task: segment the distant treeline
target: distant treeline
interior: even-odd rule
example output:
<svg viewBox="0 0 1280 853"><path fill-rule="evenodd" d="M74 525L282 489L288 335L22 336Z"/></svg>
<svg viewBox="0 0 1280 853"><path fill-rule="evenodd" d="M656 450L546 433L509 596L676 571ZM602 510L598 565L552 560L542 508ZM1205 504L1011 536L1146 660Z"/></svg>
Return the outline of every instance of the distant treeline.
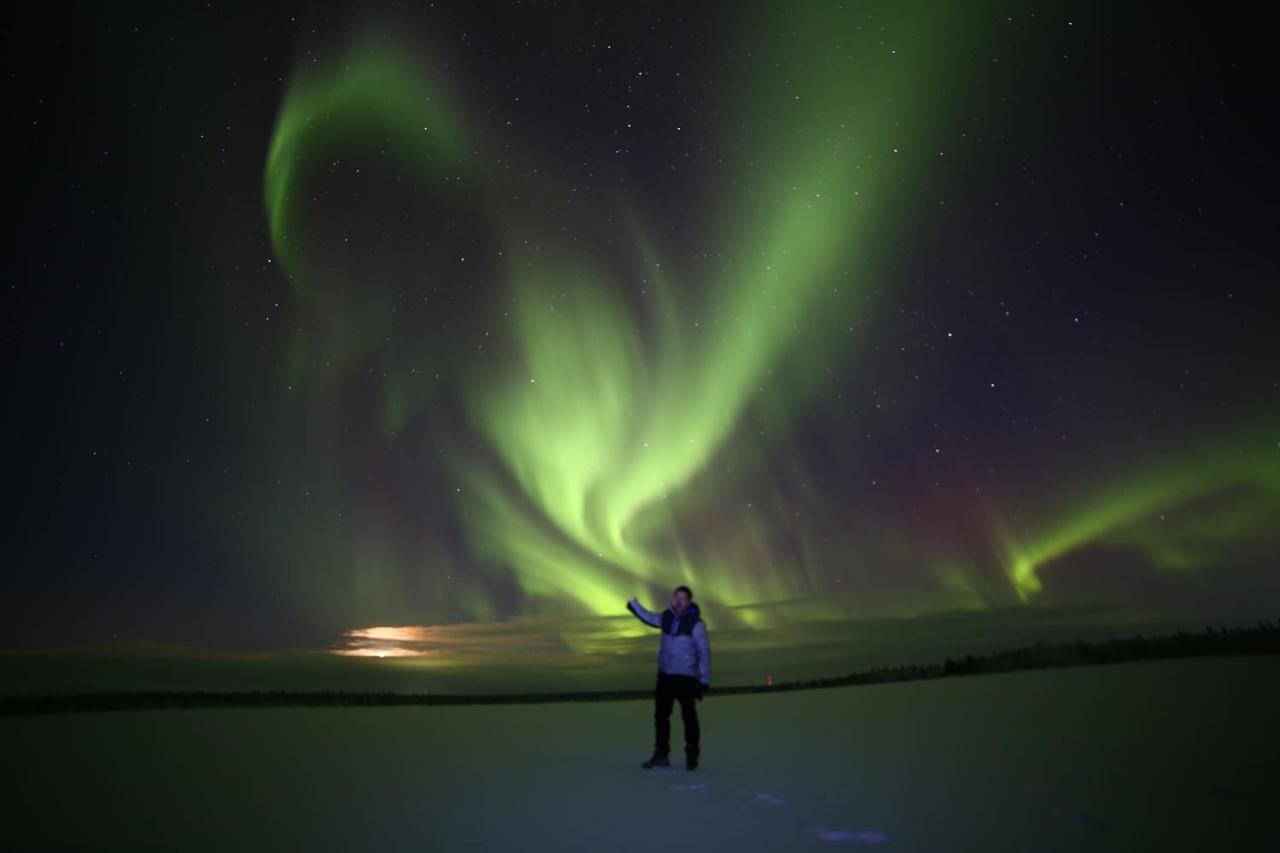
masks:
<svg viewBox="0 0 1280 853"><path fill-rule="evenodd" d="M716 687L708 695L763 693L908 681L1059 667L1115 663L1165 658L1280 653L1280 623L1259 622L1256 626L1213 630L1149 638L1140 636L1102 641L1055 644L1040 642L1028 647L954 659L948 658L941 663L872 668L842 676L780 683ZM652 698L652 689L541 693L451 695L426 693L322 691L137 691L0 697L0 716L73 712L226 707L254 708L308 706L314 707L509 704L616 701Z"/></svg>

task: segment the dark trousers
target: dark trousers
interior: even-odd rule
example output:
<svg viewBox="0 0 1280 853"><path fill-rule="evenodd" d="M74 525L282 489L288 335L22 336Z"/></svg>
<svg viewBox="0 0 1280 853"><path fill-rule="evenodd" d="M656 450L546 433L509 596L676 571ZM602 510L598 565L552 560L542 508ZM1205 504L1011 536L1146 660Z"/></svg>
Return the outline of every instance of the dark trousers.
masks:
<svg viewBox="0 0 1280 853"><path fill-rule="evenodd" d="M668 755L670 746L670 718L675 700L680 701L685 741L686 754L698 755L700 731L696 707L697 680L694 676L671 675L658 671L655 693L655 754Z"/></svg>

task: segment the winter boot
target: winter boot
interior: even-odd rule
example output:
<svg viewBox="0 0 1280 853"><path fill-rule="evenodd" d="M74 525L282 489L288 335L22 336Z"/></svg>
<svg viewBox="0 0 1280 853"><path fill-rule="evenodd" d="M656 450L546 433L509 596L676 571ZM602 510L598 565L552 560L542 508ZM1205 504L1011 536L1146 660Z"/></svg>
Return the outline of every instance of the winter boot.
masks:
<svg viewBox="0 0 1280 853"><path fill-rule="evenodd" d="M697 753L686 753L686 769L691 771L696 769L699 764L699 757Z"/></svg>
<svg viewBox="0 0 1280 853"><path fill-rule="evenodd" d="M668 767L670 762L667 755L655 753L650 759L644 762L642 766L646 769L650 769L656 767Z"/></svg>

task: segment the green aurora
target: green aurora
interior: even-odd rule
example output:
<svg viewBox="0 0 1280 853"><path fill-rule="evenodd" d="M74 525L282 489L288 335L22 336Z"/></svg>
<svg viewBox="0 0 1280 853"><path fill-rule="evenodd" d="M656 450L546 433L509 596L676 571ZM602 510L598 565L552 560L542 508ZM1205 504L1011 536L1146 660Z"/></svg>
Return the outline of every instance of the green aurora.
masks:
<svg viewBox="0 0 1280 853"><path fill-rule="evenodd" d="M275 254L308 312L289 346L284 379L321 400L370 362L388 375L375 417L388 436L428 416L435 392L410 356L384 347L394 321L377 287L341 288L307 239L307 187L337 157L371 152L413 178L422 191L487 220L498 249L484 325L501 337L503 357L455 362L467 436L441 436L460 485L453 499L477 568L517 583L530 612L577 611L613 617L629 595L690 582L721 623L766 628L778 618L752 604L818 598L810 614L834 619L866 613L820 584L841 547L823 545L823 531L845 528L876 538L933 586L913 591L914 607L987 607L1038 600L1044 568L1087 547L1114 546L1163 571L1195 571L1212 566L1214 549L1232 537L1266 536L1280 514L1280 457L1273 423L1189 440L1053 495L1015 495L1018 512L984 499L971 508L988 549L976 553L952 536L915 537L905 523L845 519L846 508L815 496L800 516L741 511L736 490L772 458L788 456L789 431L820 393L832 363L853 365L876 325L876 281L886 261L875 245L901 227L896 203L937 154L929 141L948 132L947 86L963 86L972 73L962 21L897 9L874 16L814 4L744 26L745 54L719 143L727 152L703 212L709 260L693 264L665 245L642 201L627 201L626 223L606 231L582 225L595 241L572 238L515 197L535 198L554 179L514 154L515 168L499 173L485 166L502 148L412 45L366 34L292 81L279 113L266 164L265 207ZM459 592L457 605L478 621L493 615L483 581ZM875 572L851 555L844 572L874 583ZM370 543L369 564L396 560ZM337 368L319 371L321 352ZM1180 513L1177 529L1161 520ZM911 609L899 598L888 609Z"/></svg>

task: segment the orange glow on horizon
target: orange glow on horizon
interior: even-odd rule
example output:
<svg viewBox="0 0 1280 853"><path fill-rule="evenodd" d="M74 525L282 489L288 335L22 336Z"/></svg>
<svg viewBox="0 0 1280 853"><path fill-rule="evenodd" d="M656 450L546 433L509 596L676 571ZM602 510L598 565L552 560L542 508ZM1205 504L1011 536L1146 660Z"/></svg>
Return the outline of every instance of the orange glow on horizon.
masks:
<svg viewBox="0 0 1280 853"><path fill-rule="evenodd" d="M433 625L379 625L344 630L338 640L325 651L330 654L348 657L428 659L434 666L507 660L555 662L570 665L610 658L630 651L636 639L630 636L630 626L620 627L618 619L597 617L572 619L561 617L518 617L501 621L456 623Z"/></svg>
<svg viewBox="0 0 1280 853"><path fill-rule="evenodd" d="M409 626L395 627L383 626L360 629L353 629L346 632L344 636L372 640L382 640L402 642L426 642L432 640L432 630L426 626Z"/></svg>
<svg viewBox="0 0 1280 853"><path fill-rule="evenodd" d="M421 657L438 655L440 650L418 650L392 646L373 646L365 647L338 649L331 649L332 653L337 655L359 657L376 657L380 658L393 657Z"/></svg>

